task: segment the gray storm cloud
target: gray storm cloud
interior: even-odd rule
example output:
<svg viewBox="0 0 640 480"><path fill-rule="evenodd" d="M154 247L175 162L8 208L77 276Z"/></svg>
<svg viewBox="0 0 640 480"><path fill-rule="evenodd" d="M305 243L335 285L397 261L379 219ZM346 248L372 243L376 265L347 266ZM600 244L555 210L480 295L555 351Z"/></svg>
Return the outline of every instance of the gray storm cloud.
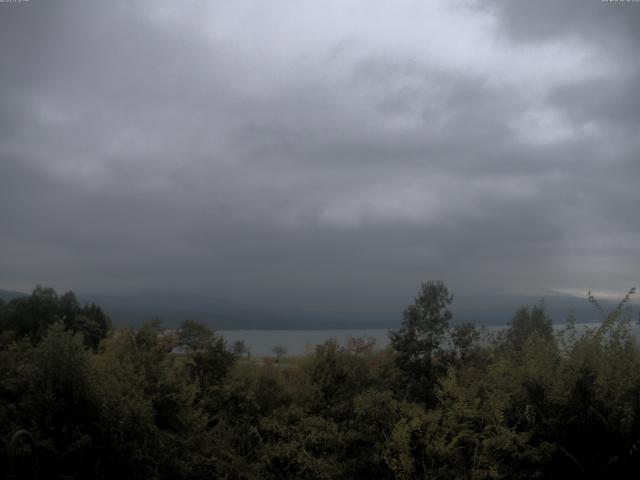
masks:
<svg viewBox="0 0 640 480"><path fill-rule="evenodd" d="M599 2L357 2L37 2L0 3L0 287L29 290L36 282L80 290L166 289L215 293L222 297L314 307L356 308L360 305L400 305L412 296L421 280L443 278L454 292L536 292L544 290L625 290L639 279L640 129L640 4Z"/></svg>

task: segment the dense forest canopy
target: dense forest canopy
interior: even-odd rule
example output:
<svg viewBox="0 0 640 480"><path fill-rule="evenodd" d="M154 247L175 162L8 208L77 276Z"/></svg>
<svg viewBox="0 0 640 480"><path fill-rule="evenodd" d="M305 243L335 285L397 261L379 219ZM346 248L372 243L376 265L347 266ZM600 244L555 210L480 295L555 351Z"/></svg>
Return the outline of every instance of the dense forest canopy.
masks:
<svg viewBox="0 0 640 480"><path fill-rule="evenodd" d="M422 284L414 303L406 308L400 328L390 333L390 347L380 351L368 339L353 339L344 346L331 339L304 357L251 358L242 343L231 347L209 327L189 319L176 330L164 330L156 320L137 328L114 329L98 305L79 305L73 292L58 295L53 289L37 287L29 297L0 301L0 478L24 477L94 479L119 478L194 479L366 479L635 478L640 467L640 350L631 330L630 293L611 313L602 310L602 325L582 332L570 318L566 328L556 334L543 305L521 307L503 332L491 337L472 324L451 325L453 296L441 281Z"/></svg>

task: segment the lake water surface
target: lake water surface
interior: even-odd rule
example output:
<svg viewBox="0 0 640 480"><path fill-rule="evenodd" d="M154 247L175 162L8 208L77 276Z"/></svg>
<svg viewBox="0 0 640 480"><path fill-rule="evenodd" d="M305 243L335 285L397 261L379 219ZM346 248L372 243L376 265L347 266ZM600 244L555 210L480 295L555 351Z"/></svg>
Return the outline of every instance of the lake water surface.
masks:
<svg viewBox="0 0 640 480"><path fill-rule="evenodd" d="M253 356L274 356L273 347L280 346L285 348L288 355L301 355L313 351L316 345L321 344L333 337L342 345L346 344L349 338L360 338L364 337L376 339L375 345L377 349L384 349L389 343L389 329L321 329L317 330L220 330L216 332L224 337L230 345L237 340L243 340ZM496 333L506 327L503 326L490 326L485 328L489 334ZM576 324L577 329L598 327L598 323ZM633 329L636 337L640 338L640 327L634 324ZM559 330L565 328L567 324L554 324L554 329Z"/></svg>
<svg viewBox="0 0 640 480"><path fill-rule="evenodd" d="M300 355L313 351L316 345L321 344L333 337L343 346L351 338L358 338L367 337L376 339L376 348L384 348L389 342L388 329L324 329L322 330L222 330L216 331L230 344L237 340L243 340L253 356L273 356L273 347L280 346L285 348L288 355Z"/></svg>

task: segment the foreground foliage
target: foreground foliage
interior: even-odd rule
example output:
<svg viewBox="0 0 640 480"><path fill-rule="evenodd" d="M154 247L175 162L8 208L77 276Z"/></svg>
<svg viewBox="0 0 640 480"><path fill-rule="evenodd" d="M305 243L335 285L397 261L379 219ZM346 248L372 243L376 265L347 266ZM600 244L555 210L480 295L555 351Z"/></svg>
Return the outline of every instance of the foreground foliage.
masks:
<svg viewBox="0 0 640 480"><path fill-rule="evenodd" d="M631 332L630 317L621 304L597 329L584 330L571 319L566 329L555 334L542 306L517 310L510 326L492 339L471 325L449 327L451 296L442 283L424 284L414 304L407 308L401 328L391 334L391 347L380 352L367 339L354 339L344 346L330 340L303 358L268 361L245 358L245 348L229 349L222 339L205 326L188 320L176 331L163 330L156 321L137 328L112 329L98 306L79 307L72 293L58 297L52 290L39 288L30 297L0 304L0 442L7 445L14 431L25 429L32 433L39 457L34 463L26 447L12 458L17 472L39 469L41 477L179 479L377 479L634 478L640 470L640 350ZM7 450L0 449L0 478L12 478Z"/></svg>

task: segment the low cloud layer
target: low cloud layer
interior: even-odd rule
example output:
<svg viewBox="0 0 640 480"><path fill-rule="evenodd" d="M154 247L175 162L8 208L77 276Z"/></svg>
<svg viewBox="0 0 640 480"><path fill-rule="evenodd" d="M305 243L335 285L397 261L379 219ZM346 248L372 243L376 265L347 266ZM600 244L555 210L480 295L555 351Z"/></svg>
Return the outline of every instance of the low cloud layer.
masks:
<svg viewBox="0 0 640 480"><path fill-rule="evenodd" d="M160 290L195 291L232 299L324 309L396 308L411 300L421 280L443 279L455 293L467 294L597 290L623 292L638 281L640 262L640 157L640 4L593 1L333 2L32 2L0 4L0 231L0 287L25 290L39 283L87 291Z"/></svg>

